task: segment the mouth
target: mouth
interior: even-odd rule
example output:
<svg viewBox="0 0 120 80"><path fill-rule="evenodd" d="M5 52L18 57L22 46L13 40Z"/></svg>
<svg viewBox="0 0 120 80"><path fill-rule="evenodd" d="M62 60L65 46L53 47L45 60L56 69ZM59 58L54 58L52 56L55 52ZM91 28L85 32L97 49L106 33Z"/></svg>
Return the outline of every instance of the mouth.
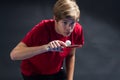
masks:
<svg viewBox="0 0 120 80"><path fill-rule="evenodd" d="M72 33L70 32L65 32L64 34L67 36L68 36Z"/></svg>

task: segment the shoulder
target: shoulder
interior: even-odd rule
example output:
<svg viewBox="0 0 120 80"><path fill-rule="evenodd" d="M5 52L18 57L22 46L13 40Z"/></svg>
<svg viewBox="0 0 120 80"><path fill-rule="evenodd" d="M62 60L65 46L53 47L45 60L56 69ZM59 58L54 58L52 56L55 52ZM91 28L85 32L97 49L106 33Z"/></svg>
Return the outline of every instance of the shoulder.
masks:
<svg viewBox="0 0 120 80"><path fill-rule="evenodd" d="M38 23L34 26L32 30L37 30L37 31L41 30L45 30L49 27L47 26L51 26L54 25L54 21L55 20L51 19L46 20L48 19L44 20L43 20Z"/></svg>
<svg viewBox="0 0 120 80"><path fill-rule="evenodd" d="M77 33L81 32L83 29L81 24L77 22L74 29L74 32Z"/></svg>
<svg viewBox="0 0 120 80"><path fill-rule="evenodd" d="M72 38L73 44L83 45L84 43L84 38L82 26L80 23L76 23L74 30L72 34Z"/></svg>
<svg viewBox="0 0 120 80"><path fill-rule="evenodd" d="M40 26L49 24L50 25L51 23L51 26L54 22L54 20L52 19L45 19L47 20L43 20L39 22L36 26Z"/></svg>

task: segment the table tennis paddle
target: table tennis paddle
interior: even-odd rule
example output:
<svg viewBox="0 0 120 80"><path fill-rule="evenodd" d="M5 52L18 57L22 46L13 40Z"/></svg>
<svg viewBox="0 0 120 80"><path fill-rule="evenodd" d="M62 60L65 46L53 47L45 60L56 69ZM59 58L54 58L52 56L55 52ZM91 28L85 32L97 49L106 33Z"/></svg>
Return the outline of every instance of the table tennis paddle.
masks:
<svg viewBox="0 0 120 80"><path fill-rule="evenodd" d="M65 48L76 48L81 46L79 45L70 45Z"/></svg>

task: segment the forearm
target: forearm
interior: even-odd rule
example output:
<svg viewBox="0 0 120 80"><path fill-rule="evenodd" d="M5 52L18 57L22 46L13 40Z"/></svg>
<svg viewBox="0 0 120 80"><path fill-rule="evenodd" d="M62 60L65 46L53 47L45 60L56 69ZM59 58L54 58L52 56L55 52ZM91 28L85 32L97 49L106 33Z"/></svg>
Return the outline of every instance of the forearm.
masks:
<svg viewBox="0 0 120 80"><path fill-rule="evenodd" d="M67 80L73 80L74 72L75 59L75 55L73 56L69 56L71 57L66 58L66 68L67 76Z"/></svg>
<svg viewBox="0 0 120 80"><path fill-rule="evenodd" d="M30 58L41 53L43 53L47 51L47 48L44 44L43 46L31 47L23 47L15 48L10 54L12 55L10 55L12 60L21 60L25 59Z"/></svg>

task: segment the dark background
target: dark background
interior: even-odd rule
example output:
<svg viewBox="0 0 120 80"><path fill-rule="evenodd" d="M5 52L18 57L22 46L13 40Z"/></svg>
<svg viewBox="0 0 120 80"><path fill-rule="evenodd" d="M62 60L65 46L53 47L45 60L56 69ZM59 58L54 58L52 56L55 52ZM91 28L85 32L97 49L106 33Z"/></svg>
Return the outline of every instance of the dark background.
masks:
<svg viewBox="0 0 120 80"><path fill-rule="evenodd" d="M80 24L83 26L85 39L85 44L82 49L78 49L77 48L75 69L74 80L120 80L120 29L120 25L119 21L120 17L120 9L119 0L77 0L79 6L81 10ZM0 38L0 80L22 80L19 67L20 65L20 61L12 61L9 56L11 51L17 44L26 34L30 29L40 21L43 19L48 19L52 18L52 8L56 0L5 0L0 2Z"/></svg>

